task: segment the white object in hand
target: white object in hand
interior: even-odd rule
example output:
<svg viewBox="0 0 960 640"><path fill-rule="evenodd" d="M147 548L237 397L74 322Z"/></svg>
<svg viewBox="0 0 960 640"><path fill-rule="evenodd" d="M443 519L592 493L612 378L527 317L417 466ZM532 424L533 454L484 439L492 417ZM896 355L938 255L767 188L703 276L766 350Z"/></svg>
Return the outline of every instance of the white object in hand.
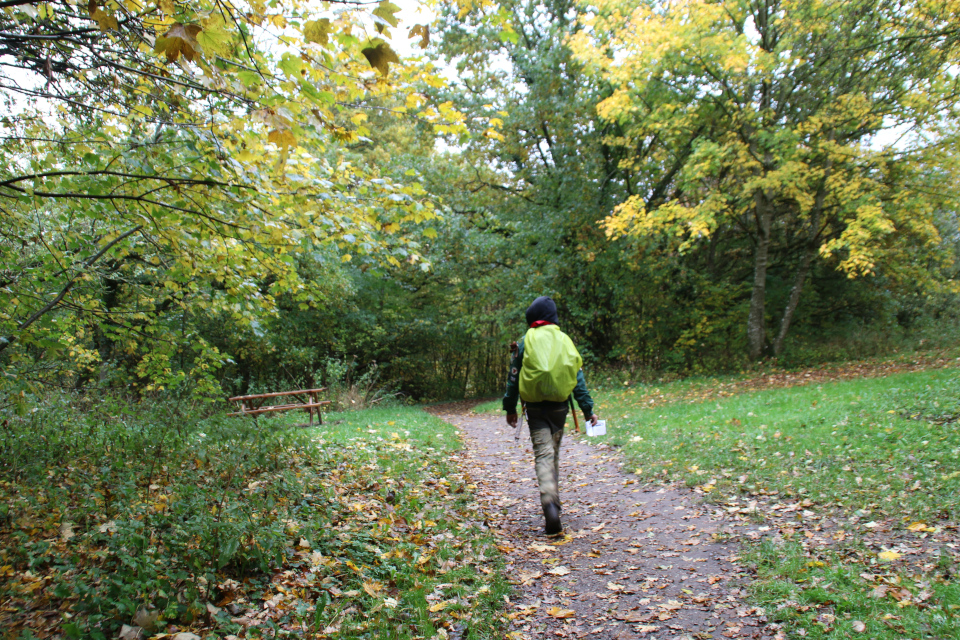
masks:
<svg viewBox="0 0 960 640"><path fill-rule="evenodd" d="M586 435L590 437L598 436L606 434L606 420L598 420L595 425L590 423L589 420L586 424Z"/></svg>

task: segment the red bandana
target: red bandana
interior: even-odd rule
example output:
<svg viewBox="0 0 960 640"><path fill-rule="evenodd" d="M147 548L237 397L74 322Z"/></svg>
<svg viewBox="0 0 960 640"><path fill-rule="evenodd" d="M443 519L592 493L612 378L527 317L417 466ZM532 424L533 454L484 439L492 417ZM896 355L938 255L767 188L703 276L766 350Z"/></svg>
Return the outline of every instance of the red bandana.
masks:
<svg viewBox="0 0 960 640"><path fill-rule="evenodd" d="M553 325L554 323L544 320L537 320L530 324L530 328L536 328L549 325Z"/></svg>

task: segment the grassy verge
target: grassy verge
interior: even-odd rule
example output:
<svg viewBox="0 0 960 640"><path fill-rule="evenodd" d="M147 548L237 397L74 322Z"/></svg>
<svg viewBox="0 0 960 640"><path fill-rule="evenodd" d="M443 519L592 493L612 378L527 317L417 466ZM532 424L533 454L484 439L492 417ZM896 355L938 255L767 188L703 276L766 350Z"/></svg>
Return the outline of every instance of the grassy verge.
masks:
<svg viewBox="0 0 960 640"><path fill-rule="evenodd" d="M0 444L0 638L115 638L127 627L141 627L148 634L189 631L204 637L416 638L439 637L487 638L500 634L502 596L507 592L496 548L473 516L470 484L456 465L457 436L453 427L410 407L329 415L325 426L309 430L288 426L302 416L253 421L198 415L167 404L79 406L73 397L59 403L24 417L6 416Z"/></svg>
<svg viewBox="0 0 960 640"><path fill-rule="evenodd" d="M925 637L960 637L960 588L957 577L960 542L960 375L955 368L749 392L725 398L709 391L699 402L689 381L681 394L670 388L600 393L600 408L612 420L607 441L620 446L637 473L649 482L683 482L732 516L743 518L740 534L748 545L745 558L756 571L753 595L768 608L768 616L809 637L847 637L864 632L875 638ZM686 401L667 403L655 399L673 395Z"/></svg>
<svg viewBox="0 0 960 640"><path fill-rule="evenodd" d="M503 413L502 404L502 399L497 399L479 404L472 409L472 412L478 414L486 414Z"/></svg>

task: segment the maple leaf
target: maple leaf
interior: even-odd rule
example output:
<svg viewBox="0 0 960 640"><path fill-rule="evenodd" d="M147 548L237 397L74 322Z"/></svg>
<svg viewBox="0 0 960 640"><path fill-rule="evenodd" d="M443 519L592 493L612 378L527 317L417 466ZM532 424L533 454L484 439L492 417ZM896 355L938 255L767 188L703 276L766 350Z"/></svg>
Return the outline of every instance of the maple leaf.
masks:
<svg viewBox="0 0 960 640"><path fill-rule="evenodd" d="M328 17L322 19L309 21L304 24L303 35L306 42L324 45L328 44L331 31L331 23Z"/></svg>
<svg viewBox="0 0 960 640"><path fill-rule="evenodd" d="M268 141L273 143L282 148L295 146L297 143L297 139L289 129L274 129L269 132L268 137Z"/></svg>
<svg viewBox="0 0 960 640"><path fill-rule="evenodd" d="M426 49L429 45L430 36L429 25L422 25L418 24L411 28L408 34L408 38L411 39L420 35L421 39L419 45L422 49Z"/></svg>
<svg viewBox="0 0 960 640"><path fill-rule="evenodd" d="M97 21L99 29L104 32L111 30L119 30L119 25L116 16L101 9L96 9L91 15L92 18Z"/></svg>
<svg viewBox="0 0 960 640"><path fill-rule="evenodd" d="M377 8L373 11L373 15L378 18L389 24L395 28L398 26L399 21L395 14L400 11L400 7L386 0L382 0Z"/></svg>
<svg viewBox="0 0 960 640"><path fill-rule="evenodd" d="M371 67L375 68L381 73L383 77L387 77L389 72L389 62L400 64L400 60L396 53L390 47L387 43L382 42L373 47L364 48L361 52L368 61Z"/></svg>
<svg viewBox="0 0 960 640"><path fill-rule="evenodd" d="M174 62L181 56L192 62L198 55L197 50L199 46L197 36L202 29L197 25L191 24L187 25L176 23L162 36L156 40L154 51L165 55L168 62Z"/></svg>

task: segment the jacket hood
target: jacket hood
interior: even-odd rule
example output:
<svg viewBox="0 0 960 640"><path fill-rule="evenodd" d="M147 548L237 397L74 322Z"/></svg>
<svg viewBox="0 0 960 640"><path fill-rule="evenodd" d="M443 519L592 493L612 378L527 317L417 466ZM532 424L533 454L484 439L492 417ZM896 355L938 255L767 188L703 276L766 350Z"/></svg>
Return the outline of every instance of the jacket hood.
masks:
<svg viewBox="0 0 960 640"><path fill-rule="evenodd" d="M528 326L538 321L548 322L554 324L559 324L556 305L550 297L542 296L535 299L526 311L526 319Z"/></svg>

